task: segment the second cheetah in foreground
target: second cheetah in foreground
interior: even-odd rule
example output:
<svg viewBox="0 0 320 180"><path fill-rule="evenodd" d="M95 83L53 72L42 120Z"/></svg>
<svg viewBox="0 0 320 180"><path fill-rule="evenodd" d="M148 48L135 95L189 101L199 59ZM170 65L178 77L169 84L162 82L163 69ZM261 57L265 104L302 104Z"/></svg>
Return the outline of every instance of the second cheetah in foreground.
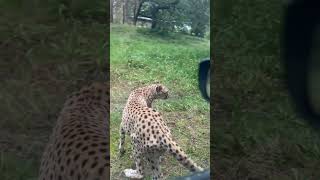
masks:
<svg viewBox="0 0 320 180"><path fill-rule="evenodd" d="M74 92L66 101L54 128L49 141L44 151L41 162L40 169L39 180L105 180L109 179L110 173L109 135L109 99L110 95L109 90L109 84L105 83L96 82L87 87L83 87L80 91Z"/></svg>

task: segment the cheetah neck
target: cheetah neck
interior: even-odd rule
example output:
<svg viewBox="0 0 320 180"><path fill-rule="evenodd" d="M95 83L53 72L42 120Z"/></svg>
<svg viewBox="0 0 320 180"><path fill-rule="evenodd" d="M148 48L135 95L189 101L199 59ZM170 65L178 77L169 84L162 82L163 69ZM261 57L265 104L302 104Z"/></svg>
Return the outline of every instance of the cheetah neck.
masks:
<svg viewBox="0 0 320 180"><path fill-rule="evenodd" d="M131 100L129 100L139 104L140 105L144 107L146 107L146 106L150 108L152 107L152 104L155 98L155 95L152 93L148 91L138 91L134 93L133 92Z"/></svg>
<svg viewBox="0 0 320 180"><path fill-rule="evenodd" d="M153 99L146 99L147 107L151 108L152 106Z"/></svg>

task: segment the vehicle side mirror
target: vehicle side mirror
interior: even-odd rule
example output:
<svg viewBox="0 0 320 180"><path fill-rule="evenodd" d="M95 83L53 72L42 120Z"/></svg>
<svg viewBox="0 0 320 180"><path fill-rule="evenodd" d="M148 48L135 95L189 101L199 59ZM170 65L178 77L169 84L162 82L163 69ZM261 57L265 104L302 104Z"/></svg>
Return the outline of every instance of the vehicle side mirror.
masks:
<svg viewBox="0 0 320 180"><path fill-rule="evenodd" d="M200 91L204 99L207 99L205 100L210 101L210 59L205 59L200 62L199 67L199 86Z"/></svg>
<svg viewBox="0 0 320 180"><path fill-rule="evenodd" d="M286 75L287 84L294 103L296 106L299 113L315 127L320 128L320 16L318 12L318 7L313 6L307 1L294 1L287 5L284 22L283 47L284 66Z"/></svg>

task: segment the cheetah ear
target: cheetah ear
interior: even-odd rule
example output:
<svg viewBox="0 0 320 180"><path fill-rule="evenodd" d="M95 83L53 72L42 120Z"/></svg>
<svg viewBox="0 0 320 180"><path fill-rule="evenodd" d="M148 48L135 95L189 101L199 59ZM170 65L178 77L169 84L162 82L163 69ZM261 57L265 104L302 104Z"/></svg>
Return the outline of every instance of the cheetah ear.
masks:
<svg viewBox="0 0 320 180"><path fill-rule="evenodd" d="M157 92L160 92L162 90L162 86L157 86L156 89Z"/></svg>

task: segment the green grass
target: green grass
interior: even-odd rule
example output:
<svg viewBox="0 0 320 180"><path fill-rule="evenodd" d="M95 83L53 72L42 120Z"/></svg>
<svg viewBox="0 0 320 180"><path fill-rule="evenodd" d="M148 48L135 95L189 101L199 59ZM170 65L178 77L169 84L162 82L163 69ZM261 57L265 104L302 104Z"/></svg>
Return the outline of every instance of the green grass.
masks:
<svg viewBox="0 0 320 180"><path fill-rule="evenodd" d="M213 163L216 179L320 179L319 167L320 163L320 137L302 119L298 117L292 106L285 84L283 71L280 56L280 36L282 12L281 5L277 0L263 2L259 1L234 1L228 14L224 15L216 14L213 18L212 30L214 62L214 71L212 82L212 88L214 110L212 119L214 123L213 142Z"/></svg>
<svg viewBox="0 0 320 180"><path fill-rule="evenodd" d="M0 113L2 116L0 122L0 180L27 180L36 179L38 174L38 167L41 155L67 95L96 78L105 64L106 44L105 34L107 26L93 21L84 23L76 20L67 19L63 20L57 20L45 15L29 15L24 14L19 11L6 11L1 6L0 27L0 103Z"/></svg>
<svg viewBox="0 0 320 180"><path fill-rule="evenodd" d="M209 56L209 41L205 39L200 39L189 36L178 34L172 34L162 35L150 32L146 30L124 25L113 25L111 27L111 54L111 114L111 165L112 163L111 175L112 179L120 179L124 177L120 173L127 168L131 168L134 162L130 155L131 149L129 137L127 138L126 145L127 152L124 157L118 157L119 128L123 108L130 92L134 89L138 87L156 82L160 82L168 87L170 91L170 98L167 100L160 100L155 103L155 108L162 113L165 119L172 130L175 138L182 147L191 157L196 162L205 168L209 168L209 104L202 99L198 90L197 73L198 64L200 60ZM175 159L168 155L162 165L162 169L166 177L179 176L188 174L188 171L178 164Z"/></svg>
<svg viewBox="0 0 320 180"><path fill-rule="evenodd" d="M18 158L14 155L6 153L1 153L0 156L0 172L2 172L0 175L0 179L7 179L28 180L34 180L38 179L34 176L34 172L37 171L38 162L34 161L36 160L32 160L26 159L28 160L20 159L16 159Z"/></svg>

